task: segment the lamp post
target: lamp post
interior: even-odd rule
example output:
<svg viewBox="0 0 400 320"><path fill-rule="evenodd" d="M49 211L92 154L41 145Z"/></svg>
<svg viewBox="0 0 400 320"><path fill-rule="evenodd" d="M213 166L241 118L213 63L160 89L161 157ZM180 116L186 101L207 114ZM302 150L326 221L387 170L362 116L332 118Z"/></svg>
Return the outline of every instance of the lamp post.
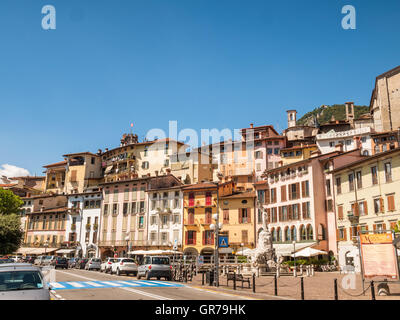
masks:
<svg viewBox="0 0 400 320"><path fill-rule="evenodd" d="M214 260L215 272L215 284L218 288L219 284L219 253L218 249L219 245L219 235L220 227L221 227L219 223L219 182L214 182L217 188L217 210L215 215L215 219L216 221L214 230L215 238Z"/></svg>
<svg viewBox="0 0 400 320"><path fill-rule="evenodd" d="M88 251L89 241L86 241L85 244L86 253L85 257L88 258Z"/></svg>
<svg viewBox="0 0 400 320"><path fill-rule="evenodd" d="M129 236L130 232L126 232L126 237L125 237L127 249L126 250L126 257L128 257L129 247Z"/></svg>
<svg viewBox="0 0 400 320"><path fill-rule="evenodd" d="M244 248L244 243L241 243L242 252L242 256L243 256Z"/></svg>
<svg viewBox="0 0 400 320"><path fill-rule="evenodd" d="M295 249L296 241L293 241L294 252L293 257L294 255L294 275L296 278L297 274L296 265L296 260Z"/></svg>
<svg viewBox="0 0 400 320"><path fill-rule="evenodd" d="M44 243L45 251L45 256L47 252L47 248L49 244L49 242L47 239Z"/></svg>

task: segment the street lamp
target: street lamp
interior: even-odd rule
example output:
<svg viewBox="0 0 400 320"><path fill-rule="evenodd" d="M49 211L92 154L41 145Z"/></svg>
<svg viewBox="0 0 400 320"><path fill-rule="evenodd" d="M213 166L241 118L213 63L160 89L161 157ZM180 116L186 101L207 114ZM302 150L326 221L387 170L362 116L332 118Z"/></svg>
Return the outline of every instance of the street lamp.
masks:
<svg viewBox="0 0 400 320"><path fill-rule="evenodd" d="M295 249L296 241L293 241L294 252L293 257L294 255L294 276L298 275L297 274L296 265L296 260Z"/></svg>
<svg viewBox="0 0 400 320"><path fill-rule="evenodd" d="M49 242L47 239L44 244L45 250L45 256L47 252L47 248L49 244Z"/></svg>
<svg viewBox="0 0 400 320"><path fill-rule="evenodd" d="M86 250L86 258L88 258L88 251L89 241L87 241L85 242L86 248L85 246Z"/></svg>
<svg viewBox="0 0 400 320"><path fill-rule="evenodd" d="M242 255L243 257L244 247L244 243L241 243L242 251Z"/></svg>
<svg viewBox="0 0 400 320"><path fill-rule="evenodd" d="M126 257L128 257L129 247L129 236L130 232L128 232L130 231L126 232L126 237L125 237L127 249L126 252Z"/></svg>
<svg viewBox="0 0 400 320"><path fill-rule="evenodd" d="M217 188L217 207L215 221L216 219L215 230L215 284L218 288L219 286L219 253L218 249L219 245L219 233L221 226L219 222L219 182L214 182Z"/></svg>

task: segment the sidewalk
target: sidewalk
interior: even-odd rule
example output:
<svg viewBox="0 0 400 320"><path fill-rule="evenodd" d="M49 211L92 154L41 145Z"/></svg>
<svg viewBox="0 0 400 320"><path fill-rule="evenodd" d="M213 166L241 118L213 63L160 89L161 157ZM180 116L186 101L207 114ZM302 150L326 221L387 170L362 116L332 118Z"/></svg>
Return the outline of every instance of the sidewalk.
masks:
<svg viewBox="0 0 400 320"><path fill-rule="evenodd" d="M313 277L303 277L304 287L304 300L334 300L334 279L337 278L338 288L338 300L372 300L371 294L370 281L366 281L365 286L365 295L363 292L362 280L361 275L351 275L351 276L337 272L316 272ZM244 288L241 287L241 282L236 282L236 290L233 290L233 282L229 281L229 288L227 285L226 276L220 276L220 287L210 286L206 284L202 287L202 275L199 274L187 285L217 291L221 291L233 294L260 299L290 299L301 300L301 296L300 277L295 278L292 276L283 276L278 279L278 298L274 294L274 278L266 276L256 277L256 293L252 293L252 280L250 280L251 284L250 289L247 288L248 284L244 283ZM378 296L378 283L375 283L375 296L376 300L400 300L400 284L389 283L390 296ZM352 276L355 281L354 289L346 289L342 287L342 282L345 287L346 283L350 283Z"/></svg>

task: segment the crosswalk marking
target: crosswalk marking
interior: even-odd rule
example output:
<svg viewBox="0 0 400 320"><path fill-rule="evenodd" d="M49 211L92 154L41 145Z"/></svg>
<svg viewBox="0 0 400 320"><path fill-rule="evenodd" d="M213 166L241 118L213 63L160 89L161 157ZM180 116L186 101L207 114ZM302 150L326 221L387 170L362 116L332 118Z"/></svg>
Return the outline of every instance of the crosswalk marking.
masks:
<svg viewBox="0 0 400 320"><path fill-rule="evenodd" d="M80 283L76 282L68 282L66 283L72 286L77 288L81 288L86 287Z"/></svg>
<svg viewBox="0 0 400 320"><path fill-rule="evenodd" d="M158 285L147 281L135 281L135 283L140 283L142 285L155 286Z"/></svg>
<svg viewBox="0 0 400 320"><path fill-rule="evenodd" d="M131 282L123 281L116 281L119 283L125 284L131 286L139 286L139 284Z"/></svg>
<svg viewBox="0 0 400 320"><path fill-rule="evenodd" d="M54 288L65 288L62 284L55 282L51 282L50 285Z"/></svg>
<svg viewBox="0 0 400 320"><path fill-rule="evenodd" d="M117 286L117 287L122 285L115 282L107 281L101 281L102 283L112 286Z"/></svg>
<svg viewBox="0 0 400 320"><path fill-rule="evenodd" d="M173 284L165 282L159 281L157 281L153 280L152 283L160 284L168 286L175 286Z"/></svg>
<svg viewBox="0 0 400 320"><path fill-rule="evenodd" d="M105 286L99 283L88 281L87 282L83 282L85 283L95 287L103 287Z"/></svg>

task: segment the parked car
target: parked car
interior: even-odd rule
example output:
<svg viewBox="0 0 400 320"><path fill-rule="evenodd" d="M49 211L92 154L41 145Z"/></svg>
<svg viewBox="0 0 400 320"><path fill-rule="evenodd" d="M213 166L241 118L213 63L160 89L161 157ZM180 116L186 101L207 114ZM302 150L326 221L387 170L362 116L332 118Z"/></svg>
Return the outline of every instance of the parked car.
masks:
<svg viewBox="0 0 400 320"><path fill-rule="evenodd" d="M68 260L66 258L62 257L56 257L51 263L51 265L55 267L55 269L59 268L66 269L68 268Z"/></svg>
<svg viewBox="0 0 400 320"><path fill-rule="evenodd" d="M100 271L100 272L104 272L107 273L111 271L112 263L117 259L115 258L108 258L101 264Z"/></svg>
<svg viewBox="0 0 400 320"><path fill-rule="evenodd" d="M58 257L56 256L44 256L46 257L42 260L41 265L44 266L48 266L52 265L55 260Z"/></svg>
<svg viewBox="0 0 400 320"><path fill-rule="evenodd" d="M134 259L128 258L116 258L114 262L112 263L111 268L111 274L115 273L115 274L119 275L124 274L132 274L137 275L138 270L138 266Z"/></svg>
<svg viewBox="0 0 400 320"><path fill-rule="evenodd" d="M6 264L13 263L15 262L11 259L7 258L0 258L0 264Z"/></svg>
<svg viewBox="0 0 400 320"><path fill-rule="evenodd" d="M23 261L21 262L26 263L34 264L34 262L36 258L37 257L31 256L26 256L23 260Z"/></svg>
<svg viewBox="0 0 400 320"><path fill-rule="evenodd" d="M42 273L39 267L23 263L13 263L9 264L0 264L0 300L50 300L50 292L51 287L48 286L45 281Z"/></svg>
<svg viewBox="0 0 400 320"><path fill-rule="evenodd" d="M85 258L83 259L79 259L76 263L75 268L78 269L84 269L89 259Z"/></svg>
<svg viewBox="0 0 400 320"><path fill-rule="evenodd" d="M85 270L95 270L100 271L101 265L101 259L97 258L92 258L86 263Z"/></svg>
<svg viewBox="0 0 400 320"><path fill-rule="evenodd" d="M34 261L34 265L38 265L38 266L42 265L42 263L44 260L46 256L38 256Z"/></svg>
<svg viewBox="0 0 400 320"><path fill-rule="evenodd" d="M72 258L68 260L68 268L75 268L76 266L76 262L79 261L79 258Z"/></svg>
<svg viewBox="0 0 400 320"><path fill-rule="evenodd" d="M172 278L172 268L169 257L163 256L145 256L143 260L143 264L138 267L137 278L145 277L149 281L152 277L156 277L159 281L162 277L170 281Z"/></svg>

